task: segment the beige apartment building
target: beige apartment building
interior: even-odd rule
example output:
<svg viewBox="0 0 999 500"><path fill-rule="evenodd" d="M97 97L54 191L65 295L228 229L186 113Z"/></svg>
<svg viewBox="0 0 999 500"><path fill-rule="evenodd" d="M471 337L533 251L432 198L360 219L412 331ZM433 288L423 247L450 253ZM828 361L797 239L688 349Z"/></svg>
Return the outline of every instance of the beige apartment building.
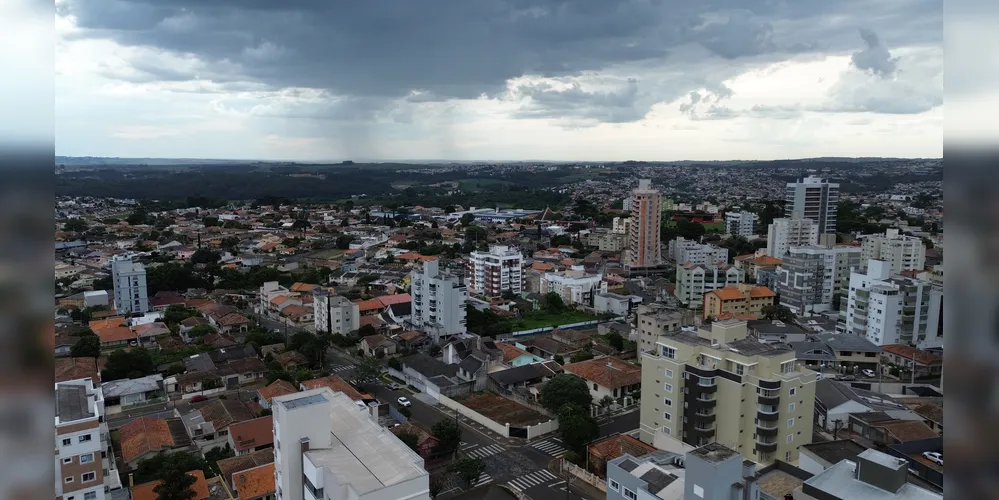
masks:
<svg viewBox="0 0 999 500"><path fill-rule="evenodd" d="M764 307L776 305L776 294L767 287L741 284L733 286L728 286L704 293L702 318L722 319L727 315L731 316L750 315L755 319L759 319Z"/></svg>
<svg viewBox="0 0 999 500"><path fill-rule="evenodd" d="M800 446L811 443L816 373L801 366L796 359L794 350L783 344L765 344L749 337L746 321L726 320L703 326L695 331L677 331L660 336L656 341L656 350L642 354L642 388L639 439L665 450L674 439L695 447L717 442L743 454L746 458L766 465L777 459L792 463L797 463Z"/></svg>
<svg viewBox="0 0 999 500"><path fill-rule="evenodd" d="M700 324L700 318L692 311L688 309L670 308L658 303L641 304L637 310L637 328L639 336L638 345L639 352L650 351L657 351L656 342L660 336L679 330L685 326Z"/></svg>

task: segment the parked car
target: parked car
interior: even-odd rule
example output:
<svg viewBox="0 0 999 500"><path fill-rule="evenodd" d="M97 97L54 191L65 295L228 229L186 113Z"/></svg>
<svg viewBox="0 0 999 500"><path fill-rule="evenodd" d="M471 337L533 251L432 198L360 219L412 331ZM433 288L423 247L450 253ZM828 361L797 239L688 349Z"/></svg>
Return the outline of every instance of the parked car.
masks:
<svg viewBox="0 0 999 500"><path fill-rule="evenodd" d="M196 395L189 400L193 403L206 401L209 399L205 396L201 395Z"/></svg>
<svg viewBox="0 0 999 500"><path fill-rule="evenodd" d="M387 385L388 388L392 390L398 390L400 387L398 383L392 382Z"/></svg>
<svg viewBox="0 0 999 500"><path fill-rule="evenodd" d="M411 406L412 403L405 397L399 397L397 400L398 404L403 407L407 407Z"/></svg>
<svg viewBox="0 0 999 500"><path fill-rule="evenodd" d="M855 381L856 379L857 378L853 375L847 375L840 377L839 380L844 381Z"/></svg>
<svg viewBox="0 0 999 500"><path fill-rule="evenodd" d="M876 373L872 370L868 369L864 369L863 368L862 373L865 377L872 378L876 376Z"/></svg>
<svg viewBox="0 0 999 500"><path fill-rule="evenodd" d="M923 457L930 461L935 463L943 467L943 457L942 453L938 452L931 452L927 451L922 453Z"/></svg>

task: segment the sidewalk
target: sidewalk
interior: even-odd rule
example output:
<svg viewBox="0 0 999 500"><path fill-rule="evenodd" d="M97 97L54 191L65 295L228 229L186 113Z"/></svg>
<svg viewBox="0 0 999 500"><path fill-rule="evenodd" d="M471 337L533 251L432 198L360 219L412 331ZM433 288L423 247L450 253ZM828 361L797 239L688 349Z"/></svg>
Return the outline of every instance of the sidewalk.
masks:
<svg viewBox="0 0 999 500"><path fill-rule="evenodd" d="M549 462L547 469L560 478L566 481L567 487L572 491L594 500L601 500L607 498L607 493L567 472L563 472L560 465L561 459L557 458Z"/></svg>

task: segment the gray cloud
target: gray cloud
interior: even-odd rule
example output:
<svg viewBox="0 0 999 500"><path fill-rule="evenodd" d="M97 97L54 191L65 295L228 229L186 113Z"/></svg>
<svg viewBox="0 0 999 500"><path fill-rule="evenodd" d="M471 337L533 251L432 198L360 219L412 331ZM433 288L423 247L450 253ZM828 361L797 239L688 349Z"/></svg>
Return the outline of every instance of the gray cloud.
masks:
<svg viewBox="0 0 999 500"><path fill-rule="evenodd" d="M852 64L857 68L863 71L869 71L883 78L891 78L895 73L897 69L898 58L892 57L889 51L881 42L877 34L867 28L861 28L860 35L868 47L864 49L854 53L851 57Z"/></svg>
<svg viewBox="0 0 999 500"><path fill-rule="evenodd" d="M559 0L539 1L517 0L469 1L465 0L357 2L311 0L70 0L60 6L60 13L76 18L80 37L113 39L120 44L194 55L206 65L195 72L136 62L133 73L116 76L132 82L203 80L234 86L261 85L274 89L293 87L327 89L331 95L348 97L338 102L336 116L352 116L344 107L356 105L366 112L402 100L410 103L446 101L451 98L504 97L508 80L528 74L569 79L588 73L624 67L676 70L682 77L658 81L644 77L612 91L594 91L581 86L562 91L545 88L522 88L519 97L531 96L531 104L520 111L520 116L543 116L616 122L640 120L656 102L669 102L704 87L714 94L713 104L725 97L724 79L752 65L785 60L795 54L851 50L860 20L878 19L873 28L901 43L938 43L940 0L915 0L905 10L878 0L844 0L840 2L775 2L768 0ZM893 59L879 43L871 44L853 57L856 67L884 74ZM710 53L693 55L691 47L699 45ZM927 23L937 29L906 30ZM827 19L847 19L833 25Z"/></svg>

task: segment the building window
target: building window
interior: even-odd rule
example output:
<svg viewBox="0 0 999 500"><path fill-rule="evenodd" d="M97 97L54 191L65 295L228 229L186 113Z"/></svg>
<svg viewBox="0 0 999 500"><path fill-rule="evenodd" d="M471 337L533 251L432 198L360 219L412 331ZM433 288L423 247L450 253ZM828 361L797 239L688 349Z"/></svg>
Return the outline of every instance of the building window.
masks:
<svg viewBox="0 0 999 500"><path fill-rule="evenodd" d="M668 406L672 406L672 403L670 398L664 398L664 405Z"/></svg>
<svg viewBox="0 0 999 500"><path fill-rule="evenodd" d="M619 483L612 479L610 480L609 481L609 485L611 489L615 491L619 491L620 487Z"/></svg>
<svg viewBox="0 0 999 500"><path fill-rule="evenodd" d="M82 464L89 463L93 461L94 457L93 453L87 453L89 454L80 455L80 463Z"/></svg>
<svg viewBox="0 0 999 500"><path fill-rule="evenodd" d="M62 439L62 446L70 446L72 442L70 438L66 438Z"/></svg>
<svg viewBox="0 0 999 500"><path fill-rule="evenodd" d="M83 435L79 436L78 441L81 443L88 442L92 440L92 436L89 434L85 434L87 435Z"/></svg>
<svg viewBox="0 0 999 500"><path fill-rule="evenodd" d="M88 472L81 475L81 482L90 482L96 480L96 473L94 472Z"/></svg>
<svg viewBox="0 0 999 500"><path fill-rule="evenodd" d="M673 371L670 369L666 369L665 372L665 377L668 378L672 378L673 376Z"/></svg>
<svg viewBox="0 0 999 500"><path fill-rule="evenodd" d="M62 461L63 464L71 464L72 462L72 457L67 457L69 458L63 458Z"/></svg>
<svg viewBox="0 0 999 500"><path fill-rule="evenodd" d="M789 451L788 450L785 454L785 460L786 462L790 462L791 460L791 452Z"/></svg>
<svg viewBox="0 0 999 500"><path fill-rule="evenodd" d="M700 486L695 484L693 488L693 494L699 498L704 498L704 491L703 487ZM755 454L755 449L754 452Z"/></svg>
<svg viewBox="0 0 999 500"><path fill-rule="evenodd" d="M625 488L623 488L623 496L629 500L633 500L637 499L637 496L635 492L629 489Z"/></svg>
<svg viewBox="0 0 999 500"><path fill-rule="evenodd" d="M674 348L664 346L660 346L660 356L662 356L671 359L675 359L676 351Z"/></svg>
<svg viewBox="0 0 999 500"><path fill-rule="evenodd" d="M788 410L792 412L795 411L795 403L791 402L793 403L789 403L788 408Z"/></svg>
<svg viewBox="0 0 999 500"><path fill-rule="evenodd" d="M65 477L64 479L64 483L72 483L74 480L74 478L70 476L71 477Z"/></svg>
<svg viewBox="0 0 999 500"><path fill-rule="evenodd" d="M740 364L736 364L735 367L735 373L740 376L744 375L745 370L744 366Z"/></svg>
<svg viewBox="0 0 999 500"><path fill-rule="evenodd" d="M794 426L795 422L795 420L796 419L792 418L787 420L787 425L789 428Z"/></svg>
<svg viewBox="0 0 999 500"><path fill-rule="evenodd" d="M789 391L789 395L791 396L795 396L796 394L796 388L791 388Z"/></svg>
<svg viewBox="0 0 999 500"><path fill-rule="evenodd" d="M786 438L786 442L789 443L793 442L794 436L793 434L789 434Z"/></svg>
<svg viewBox="0 0 999 500"><path fill-rule="evenodd" d="M672 384L668 383L665 383L664 386L664 390L671 393L673 391L673 387Z"/></svg>
<svg viewBox="0 0 999 500"><path fill-rule="evenodd" d="M667 412L664 412L663 415L665 420L667 421L671 421L671 414Z"/></svg>

